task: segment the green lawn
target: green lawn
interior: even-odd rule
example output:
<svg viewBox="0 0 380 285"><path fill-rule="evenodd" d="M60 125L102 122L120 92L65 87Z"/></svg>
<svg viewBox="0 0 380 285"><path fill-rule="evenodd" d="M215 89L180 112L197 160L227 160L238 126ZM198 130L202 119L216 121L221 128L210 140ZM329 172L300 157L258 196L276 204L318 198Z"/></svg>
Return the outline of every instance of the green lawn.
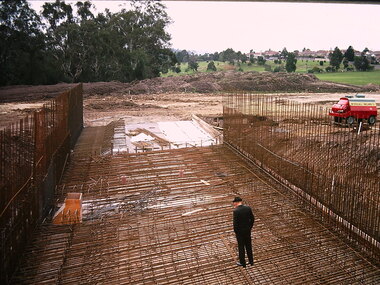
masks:
<svg viewBox="0 0 380 285"><path fill-rule="evenodd" d="M171 71L165 74L161 74L162 77L175 76L179 76L192 74L202 72L210 72L212 71L207 71L207 68L208 62L204 61L200 62L198 62L199 68L198 66L198 71L196 72L192 70L187 70L188 68L188 64L186 63L181 63L181 71L182 72L178 73ZM231 65L226 62L222 62L216 61L214 63L217 69L217 71L234 70L235 70L235 67Z"/></svg>
<svg viewBox="0 0 380 285"><path fill-rule="evenodd" d="M254 71L261 72L265 71L265 67L261 65L255 64L250 65L247 63L241 63L239 67L239 65L232 65L227 62L223 62L215 61L215 65L218 71L235 70L239 70L240 67L244 71ZM303 73L307 72L307 70L312 69L315 65L323 69L329 64L324 62L324 66L320 66L319 60L312 61L308 61L304 60L304 61L299 60L297 63L297 68L296 72ZM191 70L187 70L189 64L185 63L181 63L181 72L177 73L170 71L166 74L160 75L163 77L174 76L178 76L192 74L197 73ZM198 63L199 67L197 72L210 72L207 69L208 62L204 61ZM273 70L279 64L276 64L272 61L267 60L265 64L271 66ZM285 67L285 61L282 61L281 65Z"/></svg>
<svg viewBox="0 0 380 285"><path fill-rule="evenodd" d="M315 66L319 67L317 68L325 69L329 64L329 62L325 62L327 61L320 59L318 59L313 61L311 60L297 60L297 67L296 72L299 73L305 73L309 70L310 70ZM323 63L323 65L320 65L320 61L324 62Z"/></svg>
<svg viewBox="0 0 380 285"><path fill-rule="evenodd" d="M380 85L380 70L377 70L369 72L346 72L324 73L314 73L321 80L331 81L333 82L357 85L365 85L371 83ZM239 65L232 65L227 62L214 61L217 71L235 70L237 71L240 67L245 72L253 71L260 72L264 72L266 67L255 64L250 65L247 63L242 63ZM187 70L189 64L185 63L181 63L181 72L177 73L170 71L166 74L161 74L162 77L186 75L203 72L212 72L207 70L208 62L202 61L204 62L198 62L199 65L197 73L191 70ZM321 66L319 58L317 60L298 60L296 72L299 73L304 73L316 66L324 70L328 66L329 62L325 62ZM269 60L265 64L271 66L272 70L279 65ZM280 64L285 67L285 60Z"/></svg>
<svg viewBox="0 0 380 285"><path fill-rule="evenodd" d="M346 72L326 73L316 74L317 77L321 80L325 80L340 83L350 84L357 85L365 85L371 83L380 85L380 70L374 70L376 71L362 72Z"/></svg>

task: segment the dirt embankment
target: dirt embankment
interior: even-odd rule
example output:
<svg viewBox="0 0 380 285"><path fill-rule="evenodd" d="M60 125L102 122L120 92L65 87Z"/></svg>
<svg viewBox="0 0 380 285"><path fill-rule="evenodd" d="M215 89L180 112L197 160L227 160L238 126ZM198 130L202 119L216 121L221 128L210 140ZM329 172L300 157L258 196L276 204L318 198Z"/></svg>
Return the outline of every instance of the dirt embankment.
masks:
<svg viewBox="0 0 380 285"><path fill-rule="evenodd" d="M182 92L188 93L192 92L201 93L210 93L228 91L269 92L367 92L380 90L380 86L375 85L359 86L333 83L319 80L315 75L309 74L287 73L267 73L226 71L228 72L203 73L192 75L172 77L147 79L130 83L123 83L113 82L112 84L103 82L92 83L84 85L85 93L101 95L115 92L126 94L153 94L173 92L175 93Z"/></svg>
<svg viewBox="0 0 380 285"><path fill-rule="evenodd" d="M374 85L361 87L320 81L312 74L244 72L226 71L227 72L204 73L193 75L163 78L156 78L128 83L114 82L106 82L84 83L84 117L86 125L102 125L114 120L122 118L132 122L141 121L143 116L146 121L190 119L192 114L198 114L202 116L219 117L222 113L222 97L220 93L231 91L236 92L240 91L264 93L275 93L283 97L289 97L293 100L313 101L330 100L334 101L340 96L335 93L343 93L372 92L379 93L380 86ZM12 86L0 88L0 127L5 126L41 107L43 103L75 85L71 84L60 83L55 85L43 86Z"/></svg>
<svg viewBox="0 0 380 285"><path fill-rule="evenodd" d="M125 94L135 95L142 94L181 93L211 93L227 91L268 92L363 92L380 91L380 85L357 86L320 81L312 74L284 73L274 73L242 72L228 71L226 72L202 73L184 76L148 79L129 83L113 82L106 82L84 83L84 97L94 95ZM0 103L40 101L52 98L64 90L71 88L75 84L70 84L60 83L60 84L45 86L12 86L0 88Z"/></svg>

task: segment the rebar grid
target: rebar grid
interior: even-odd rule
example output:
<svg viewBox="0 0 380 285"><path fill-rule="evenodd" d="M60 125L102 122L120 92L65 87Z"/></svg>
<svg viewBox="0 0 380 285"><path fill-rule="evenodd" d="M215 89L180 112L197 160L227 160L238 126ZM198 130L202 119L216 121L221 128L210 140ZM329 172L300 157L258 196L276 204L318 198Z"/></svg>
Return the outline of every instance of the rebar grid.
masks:
<svg viewBox="0 0 380 285"><path fill-rule="evenodd" d="M80 84L62 93L51 101L47 101L40 109L20 120L0 129L0 283L6 283L13 273L16 266L26 244L29 236L36 225L44 219L50 208L54 194L54 187L59 181L70 153L70 147L74 146L83 126L83 92L82 85Z"/></svg>
<svg viewBox="0 0 380 285"><path fill-rule="evenodd" d="M136 154L125 154L114 156L95 156L88 158L79 155L75 156L57 192L57 201L61 201L67 192L83 192L83 223L71 226L56 226L46 222L39 229L25 254L19 270L12 280L16 284L92 284L96 283L119 284L378 284L380 280L380 270L369 263L297 205L289 195L284 194L282 187L272 182L256 167L251 166L223 145L204 148L194 148ZM235 266L236 243L232 228L232 200L234 195L241 195L248 205L252 207L256 217L253 233L255 265L246 269ZM179 169L185 170L181 176Z"/></svg>
<svg viewBox="0 0 380 285"><path fill-rule="evenodd" d="M332 118L328 116L328 108L313 104L302 104L289 100L285 100L275 96L251 94L232 94L224 97L224 138L225 142L246 157L255 162L272 175L290 187L307 201L309 210L332 228L341 234L354 246L361 251L375 262L379 263L380 251L380 132L378 125L369 126L364 122L349 126L332 124Z"/></svg>

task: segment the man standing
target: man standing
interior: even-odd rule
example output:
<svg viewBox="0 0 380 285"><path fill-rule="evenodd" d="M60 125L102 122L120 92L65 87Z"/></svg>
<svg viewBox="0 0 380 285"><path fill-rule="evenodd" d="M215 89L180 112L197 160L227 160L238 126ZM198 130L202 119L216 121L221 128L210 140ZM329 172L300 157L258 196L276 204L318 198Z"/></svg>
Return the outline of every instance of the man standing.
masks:
<svg viewBox="0 0 380 285"><path fill-rule="evenodd" d="M250 265L253 265L253 257L251 239L251 230L253 226L254 222L254 216L250 207L242 204L242 200L240 197L236 197L233 201L234 208L233 215L233 220L234 232L235 232L238 244L239 256L239 261L236 265L246 267L245 254L246 249L248 259Z"/></svg>

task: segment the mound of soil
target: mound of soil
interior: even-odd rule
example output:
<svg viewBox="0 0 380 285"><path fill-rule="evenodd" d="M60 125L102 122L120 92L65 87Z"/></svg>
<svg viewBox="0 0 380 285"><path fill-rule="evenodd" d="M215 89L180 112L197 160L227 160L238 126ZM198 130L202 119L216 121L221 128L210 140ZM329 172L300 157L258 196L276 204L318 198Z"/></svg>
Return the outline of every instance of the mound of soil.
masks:
<svg viewBox="0 0 380 285"><path fill-rule="evenodd" d="M128 95L174 93L187 93L191 92L202 93L211 93L223 91L242 92L240 91L253 92L358 92L380 91L380 85L371 84L364 86L358 86L321 81L313 74L255 72L247 72L225 71L226 72L202 73L183 76L148 79L129 83L114 82L104 82L84 83L84 96L119 94ZM75 84L69 84L61 83L56 85L44 86L13 86L0 88L0 103L21 101L25 102L34 101L52 98L64 90L71 88Z"/></svg>
<svg viewBox="0 0 380 285"><path fill-rule="evenodd" d="M241 91L258 92L363 92L376 91L380 90L380 86L374 85L359 86L320 81L314 74L282 73L274 73L242 72L228 71L226 72L202 73L191 75L172 77L147 79L130 83L119 83L115 82L109 83L102 82L85 84L85 94L92 94L103 95L112 93L135 94L156 94L173 92L177 93L182 92L210 93L222 91L228 91L237 92Z"/></svg>
<svg viewBox="0 0 380 285"><path fill-rule="evenodd" d="M41 101L48 100L55 97L63 92L63 91L68 90L77 85L77 84L60 83L53 85L39 85L35 86L29 85L20 85L1 87L0 90L0 103L23 102L37 101Z"/></svg>

